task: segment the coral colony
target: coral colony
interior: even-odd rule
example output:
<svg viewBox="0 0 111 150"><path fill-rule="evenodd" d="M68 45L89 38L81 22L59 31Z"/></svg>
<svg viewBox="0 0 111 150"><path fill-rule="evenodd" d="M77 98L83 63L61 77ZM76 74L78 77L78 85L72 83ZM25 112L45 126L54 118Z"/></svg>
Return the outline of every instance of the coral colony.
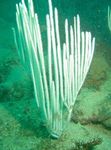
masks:
<svg viewBox="0 0 111 150"><path fill-rule="evenodd" d="M46 39L47 43L47 47L43 47L43 38L41 32L39 21L37 13L34 12L34 8L32 0L28 0L28 4L26 7L24 0L22 2L16 5L16 14L17 30L14 30L14 37L17 49L22 63L30 69L31 75L33 82L35 97L37 104L37 109L40 109L42 121L46 123L46 126L51 136L55 138L59 138L62 133L63 127L63 120L67 111L67 121L69 121L71 117L72 110L79 91L84 82L86 76L90 66L93 56L95 44L95 38L92 37L90 32L80 32L80 18L78 14L77 17L74 17L74 24L69 26L68 19L65 19L64 29L65 33L65 42L61 43L60 39L61 39L59 31L60 30L58 16L58 12L57 7L53 9L51 0L48 0L49 10L49 14L46 14L46 23L47 37ZM44 57L44 51L47 51L47 58L48 56L47 63ZM46 68L46 64L48 65Z"/></svg>

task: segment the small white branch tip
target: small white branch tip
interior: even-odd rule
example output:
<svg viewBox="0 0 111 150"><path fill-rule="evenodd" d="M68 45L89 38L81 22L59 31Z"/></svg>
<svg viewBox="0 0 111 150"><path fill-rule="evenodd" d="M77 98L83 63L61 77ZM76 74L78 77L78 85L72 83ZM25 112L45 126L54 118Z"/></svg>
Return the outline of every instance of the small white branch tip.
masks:
<svg viewBox="0 0 111 150"><path fill-rule="evenodd" d="M32 0L28 0L28 8L23 0L22 2L16 5L16 13L17 31L13 30L14 34L15 43L22 63L30 69L31 74L33 82L34 90L38 109L40 109L42 114L42 118L48 125L48 129L50 133L54 138L58 138L61 134L63 129L64 111L64 106L69 113L66 119L70 120L73 107L79 91L84 82L92 60L94 51L95 43L95 38L92 37L90 32L81 32L80 25L80 18L78 14L77 17L74 17L74 25L69 25L67 18L65 21L65 42L61 44L59 29L60 31L58 16L58 12L57 8L53 9L51 0L48 0L49 8L49 14L46 15L47 40L47 46L48 63L45 62L44 53L45 48L43 46L43 37L42 39L38 15L34 11L33 2ZM111 14L108 6L108 25L111 30ZM48 64L48 67L45 65Z"/></svg>
<svg viewBox="0 0 111 150"><path fill-rule="evenodd" d="M109 5L108 7L108 26L111 33L111 10Z"/></svg>

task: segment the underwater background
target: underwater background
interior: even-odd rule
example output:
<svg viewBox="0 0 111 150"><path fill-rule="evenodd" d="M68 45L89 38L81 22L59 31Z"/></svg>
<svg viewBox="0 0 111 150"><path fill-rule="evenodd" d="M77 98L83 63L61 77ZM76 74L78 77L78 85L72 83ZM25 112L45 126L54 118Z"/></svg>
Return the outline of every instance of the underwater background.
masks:
<svg viewBox="0 0 111 150"><path fill-rule="evenodd" d="M91 67L87 76L84 84L80 91L74 106L71 122L67 125L61 137L57 140L50 138L44 126L40 124L39 112L37 110L36 102L34 97L32 81L30 76L21 64L18 55L13 36L12 27L16 28L16 18L15 14L16 12L15 5L21 1L19 0L0 0L0 150L68 150L111 150L111 66L111 34L108 28L107 16L108 4L111 8L111 0L92 0L94 1L86 0L52 0L53 6L58 8L59 16L59 21L60 31L62 35L61 39L64 40L64 21L67 17L71 25L73 22L73 16L80 15L81 25L81 30L86 31L91 31L92 35L95 36L96 40L95 51ZM34 0L35 13L36 11L39 17L42 34L44 41L43 40L45 47L46 29L46 21L45 16L48 12L48 4L47 0ZM47 60L47 55L45 51L44 53Z"/></svg>

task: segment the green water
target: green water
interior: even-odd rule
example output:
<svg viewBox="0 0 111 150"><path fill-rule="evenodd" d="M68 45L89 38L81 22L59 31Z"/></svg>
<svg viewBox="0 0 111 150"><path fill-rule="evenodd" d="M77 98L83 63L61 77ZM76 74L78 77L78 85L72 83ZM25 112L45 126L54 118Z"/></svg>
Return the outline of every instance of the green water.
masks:
<svg viewBox="0 0 111 150"><path fill-rule="evenodd" d="M111 66L111 33L108 28L107 15L108 5L111 6L110 0L105 1L105 0L98 1L96 0L91 1L87 0L84 1L80 0L52 0L53 6L58 8L59 21L60 35L61 43L65 41L64 24L66 17L69 21L69 24L73 25L73 17L78 14L80 15L81 31L90 31L96 39L95 49L94 56L92 61L91 66L85 81L77 97L73 110L71 120L69 123L64 124L63 134L57 139L51 138L46 128L46 123L44 122L41 123L41 113L42 112L38 111L36 102L34 94L33 83L29 72L25 68L20 61L14 39L12 28L16 28L16 10L15 5L21 1L15 0L8 1L4 0L0 0L0 150L69 150L88 150L92 149L97 150L110 150L111 144ZM46 23L46 15L48 12L48 4L47 0L34 0L34 6L35 12L37 12L40 23L41 32L43 41L45 60L47 60L47 44L46 40L47 36Z"/></svg>

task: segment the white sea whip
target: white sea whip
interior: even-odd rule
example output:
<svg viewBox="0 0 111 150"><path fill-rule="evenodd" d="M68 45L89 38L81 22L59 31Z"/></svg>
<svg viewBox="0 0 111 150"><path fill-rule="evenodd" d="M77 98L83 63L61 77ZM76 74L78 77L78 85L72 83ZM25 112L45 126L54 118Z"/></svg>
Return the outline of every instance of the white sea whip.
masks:
<svg viewBox="0 0 111 150"><path fill-rule="evenodd" d="M61 135L63 127L64 107L66 107L68 114L68 120L70 120L73 107L79 91L84 81L90 66L93 56L95 44L95 38L92 37L90 32L80 32L80 19L78 14L77 17L74 17L74 25L69 26L67 18L65 21L65 43L61 44L60 39L58 17L58 12L56 7L53 12L52 4L51 0L48 0L49 8L49 14L46 15L47 40L48 49L43 47L43 41L42 37L37 13L34 13L34 9L32 0L28 0L28 7L26 7L24 0L22 2L16 5L16 9L17 33L14 29L14 34L16 46L22 63L30 69L34 87L35 96L38 108L41 112L42 120L46 122L48 130L53 137L57 138ZM47 49L48 57L48 67L46 67L44 56L44 50ZM45 73L48 72L48 74Z"/></svg>

